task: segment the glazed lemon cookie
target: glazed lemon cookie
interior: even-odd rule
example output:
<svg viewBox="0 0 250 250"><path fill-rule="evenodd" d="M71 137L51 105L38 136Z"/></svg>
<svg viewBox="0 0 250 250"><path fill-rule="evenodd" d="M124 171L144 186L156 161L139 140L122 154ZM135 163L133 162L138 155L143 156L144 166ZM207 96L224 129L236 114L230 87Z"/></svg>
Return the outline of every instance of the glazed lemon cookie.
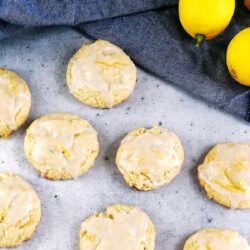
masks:
<svg viewBox="0 0 250 250"><path fill-rule="evenodd" d="M0 109L0 137L7 138L11 133L19 128L26 120L28 116L30 110L31 102L31 95L28 87L26 83L19 75L12 71L5 68L0 68L0 98L1 102Z"/></svg>
<svg viewBox="0 0 250 250"><path fill-rule="evenodd" d="M215 250L250 250L250 248L247 241L237 232L232 230L214 229L204 229L200 231L199 231L191 236L186 242L184 248L184 250L196 250L200 249Z"/></svg>
<svg viewBox="0 0 250 250"><path fill-rule="evenodd" d="M139 208L131 206L123 205L114 205L108 207L104 213L98 213L87 219L82 223L80 233L80 249L83 250L131 250L153 250L155 242L155 231L154 226L147 214Z"/></svg>
<svg viewBox="0 0 250 250"><path fill-rule="evenodd" d="M75 115L67 113L51 113L43 116L34 121L27 130L24 146L26 155L31 164L41 173L43 177L54 180L75 178L83 174L90 169L90 168L94 163L99 151L99 145L96 132L88 122Z"/></svg>
<svg viewBox="0 0 250 250"><path fill-rule="evenodd" d="M136 67L129 57L123 52L123 50L107 41L99 40L89 45L83 45L69 61L67 71L67 82L70 92L81 102L93 107L100 108L112 108L125 100L129 97L133 90L136 82Z"/></svg>
<svg viewBox="0 0 250 250"><path fill-rule="evenodd" d="M116 163L119 170L121 172L129 186L135 187L141 190L149 190L157 188L162 185L168 183L179 173L184 161L184 153L182 145L177 135L163 127L153 126L155 127L149 129L143 128L137 128L130 132L122 141L116 156Z"/></svg>
<svg viewBox="0 0 250 250"><path fill-rule="evenodd" d="M250 144L231 143L217 144L208 154L205 159L203 164L198 167L198 175L199 181L202 187L204 187L207 193L208 197L225 206L232 208L237 208L241 209L250 207Z"/></svg>
<svg viewBox="0 0 250 250"><path fill-rule="evenodd" d="M39 198L37 194L31 185L21 178L11 173L0 173L0 248L11 247L19 246L22 242L31 238L40 220L41 216L41 206Z"/></svg>

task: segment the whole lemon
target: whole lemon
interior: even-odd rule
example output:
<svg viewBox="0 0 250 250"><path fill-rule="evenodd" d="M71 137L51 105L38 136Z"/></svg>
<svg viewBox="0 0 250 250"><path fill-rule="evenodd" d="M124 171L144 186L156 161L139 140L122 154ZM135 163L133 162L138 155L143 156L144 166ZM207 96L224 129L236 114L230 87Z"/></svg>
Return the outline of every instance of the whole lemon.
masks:
<svg viewBox="0 0 250 250"><path fill-rule="evenodd" d="M245 0L244 3L247 9L250 10L250 0Z"/></svg>
<svg viewBox="0 0 250 250"><path fill-rule="evenodd" d="M228 47L226 61L227 59L227 65L230 73L235 80L244 85L249 86L250 86L250 28L246 28L237 34L231 41Z"/></svg>
<svg viewBox="0 0 250 250"><path fill-rule="evenodd" d="M197 44L199 44L205 39L212 39L223 31L228 26L234 13L235 7L235 0L179 0L179 15L180 21L183 27L186 31L190 35L197 40Z"/></svg>

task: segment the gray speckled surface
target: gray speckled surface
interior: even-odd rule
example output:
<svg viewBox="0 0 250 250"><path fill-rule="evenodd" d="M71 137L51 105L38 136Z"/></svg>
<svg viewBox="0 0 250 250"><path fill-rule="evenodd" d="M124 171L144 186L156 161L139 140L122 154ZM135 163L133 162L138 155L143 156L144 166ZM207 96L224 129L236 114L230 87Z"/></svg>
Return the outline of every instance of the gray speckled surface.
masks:
<svg viewBox="0 0 250 250"><path fill-rule="evenodd" d="M0 171L8 170L19 174L32 183L41 198L43 215L42 220L32 240L24 243L18 250L70 250L79 249L78 242L78 233L80 225L83 219L111 204L118 203L125 203L137 205L147 212L155 224L157 233L156 242L156 250L181 250L186 237L195 231L203 227L222 227L236 229L250 240L250 210L240 211L229 210L207 199L203 190L199 187L196 177L196 167L209 148L217 142L231 141L250 142L250 125L232 116L212 108L202 102L191 97L182 91L138 69L138 81L133 95L123 104L111 110L101 110L90 108L79 103L69 94L65 82L65 72L67 61L79 46L88 39L69 28L60 27L31 31L11 39L0 42L0 66L6 66L20 73L27 81L31 90L33 103L30 115L26 125L7 140L0 140ZM101 146L101 152L94 167L85 175L73 181L62 181L54 182L45 180L39 177L33 168L26 161L23 150L23 141L25 130L29 123L39 116L48 112L58 111L73 112L89 120L98 132ZM175 131L181 137L185 150L186 158L184 167L180 174L171 184L150 192L140 192L128 187L114 165L115 154L121 138L133 128L143 126L147 127L159 123Z"/></svg>

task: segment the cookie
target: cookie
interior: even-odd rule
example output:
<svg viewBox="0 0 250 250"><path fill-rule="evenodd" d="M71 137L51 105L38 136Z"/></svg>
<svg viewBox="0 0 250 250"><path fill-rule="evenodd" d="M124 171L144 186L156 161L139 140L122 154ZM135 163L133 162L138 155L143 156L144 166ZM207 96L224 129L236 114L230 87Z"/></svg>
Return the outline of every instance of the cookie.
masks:
<svg viewBox="0 0 250 250"><path fill-rule="evenodd" d="M184 153L182 145L177 135L163 127L153 126L155 127L149 129L143 128L137 128L130 132L122 141L116 156L116 163L118 168L128 185L145 191L157 188L164 184L168 183L180 172L184 159Z"/></svg>
<svg viewBox="0 0 250 250"><path fill-rule="evenodd" d="M32 186L20 177L11 173L4 172L6 173L0 173L0 248L15 247L21 244L22 242L31 238L40 220L41 216L41 207L40 200Z"/></svg>
<svg viewBox="0 0 250 250"><path fill-rule="evenodd" d="M0 109L0 137L4 138L8 138L11 133L19 128L26 120L28 116L30 110L31 104L31 95L28 87L26 83L19 75L12 71L8 69L4 68L0 68L0 98L1 102Z"/></svg>
<svg viewBox="0 0 250 250"><path fill-rule="evenodd" d="M89 170L94 163L99 151L99 144L96 131L93 128L88 121L84 120L77 116L69 113L51 113L43 116L34 121L27 130L24 146L26 155L29 161L41 174L44 178L55 180L76 178Z"/></svg>
<svg viewBox="0 0 250 250"><path fill-rule="evenodd" d="M250 144L231 143L217 144L207 155L205 159L203 164L198 167L198 175L199 181L202 187L204 187L207 193L208 197L225 206L231 208L235 208L242 209L250 207Z"/></svg>
<svg viewBox="0 0 250 250"><path fill-rule="evenodd" d="M147 214L139 208L125 205L115 205L107 207L105 212L96 214L84 221L81 226L80 235L80 249L83 250L131 250L153 250L155 243L155 231L154 226Z"/></svg>
<svg viewBox="0 0 250 250"><path fill-rule="evenodd" d="M128 98L133 91L136 81L136 67L129 57L118 47L107 41L99 40L89 45L84 44L70 60L68 64L67 73L67 84L72 95L81 102L90 106L98 108L111 108L119 104Z"/></svg>
<svg viewBox="0 0 250 250"><path fill-rule="evenodd" d="M196 250L200 249L215 250L250 250L250 248L247 241L237 232L232 230L214 229L203 229L192 235L186 242L183 250Z"/></svg>

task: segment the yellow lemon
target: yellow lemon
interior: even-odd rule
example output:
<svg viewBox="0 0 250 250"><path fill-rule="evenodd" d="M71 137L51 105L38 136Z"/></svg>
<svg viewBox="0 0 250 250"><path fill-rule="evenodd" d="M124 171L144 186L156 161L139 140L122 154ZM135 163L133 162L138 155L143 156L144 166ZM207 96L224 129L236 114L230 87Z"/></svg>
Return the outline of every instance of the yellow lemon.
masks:
<svg viewBox="0 0 250 250"><path fill-rule="evenodd" d="M179 15L180 21L183 27L187 33L197 40L197 46L205 39L211 39L223 32L230 22L234 12L235 8L235 0L179 0Z"/></svg>
<svg viewBox="0 0 250 250"><path fill-rule="evenodd" d="M226 58L229 71L233 78L240 83L247 86L250 86L250 28L246 28L237 34L231 41L228 47L227 52L227 58Z"/></svg>
<svg viewBox="0 0 250 250"><path fill-rule="evenodd" d="M250 10L250 0L245 0L244 3L247 9Z"/></svg>

